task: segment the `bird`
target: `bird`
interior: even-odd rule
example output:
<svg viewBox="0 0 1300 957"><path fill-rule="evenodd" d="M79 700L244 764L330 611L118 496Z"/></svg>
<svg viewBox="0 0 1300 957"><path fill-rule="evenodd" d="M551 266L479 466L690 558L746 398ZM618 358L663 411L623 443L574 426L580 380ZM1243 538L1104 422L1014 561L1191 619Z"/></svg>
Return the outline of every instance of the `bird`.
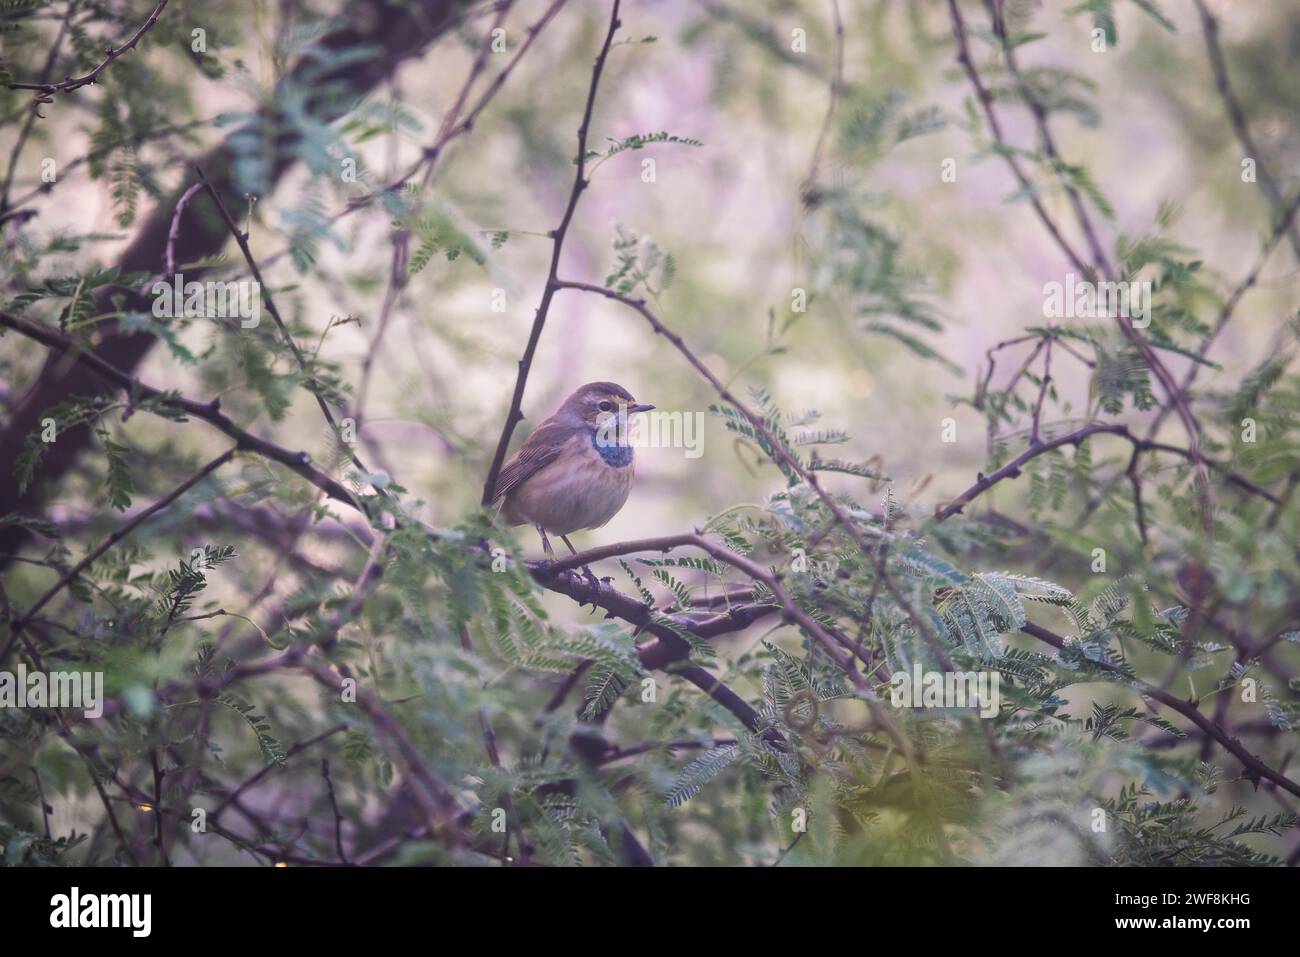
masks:
<svg viewBox="0 0 1300 957"><path fill-rule="evenodd" d="M552 416L543 421L502 468L494 489L493 502L501 501L501 512L512 526L530 524L538 531L547 558L556 558L546 533L558 535L573 555L578 553L567 536L575 531L603 527L621 510L629 495L634 480L634 454L629 435L629 415L654 409L653 405L636 402L628 390L613 382L601 381L585 384L572 393Z"/></svg>

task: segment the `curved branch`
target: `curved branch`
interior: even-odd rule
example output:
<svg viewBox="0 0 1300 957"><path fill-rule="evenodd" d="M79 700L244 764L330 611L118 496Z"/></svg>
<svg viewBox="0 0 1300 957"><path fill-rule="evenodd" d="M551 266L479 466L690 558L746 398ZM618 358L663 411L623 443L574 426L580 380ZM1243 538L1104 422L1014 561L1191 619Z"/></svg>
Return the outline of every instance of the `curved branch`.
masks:
<svg viewBox="0 0 1300 957"><path fill-rule="evenodd" d="M159 0L158 4L147 20L142 24L130 38L117 48L109 47L106 51L106 58L97 66L87 73L77 77L68 77L57 83L8 83L4 85L11 89L20 90L33 90L44 95L69 92L97 82L101 74L117 59L134 48L148 31L155 25L169 0Z"/></svg>
<svg viewBox="0 0 1300 957"><path fill-rule="evenodd" d="M854 667L852 654L841 646L853 646L842 636L833 635L806 612L781 584L779 574L738 553L710 540L698 532L677 535L626 543L595 549L570 557L569 562L578 561L580 565L595 559L594 555L605 557L637 551L654 550L664 551L679 545L696 547L763 584L773 595L785 619L796 624L822 647L858 689L876 721L904 755L911 757L911 748L882 707L871 685ZM535 570L534 575L546 576L550 570L549 566ZM774 607L765 603L753 607L769 609ZM734 608L724 619L737 612Z"/></svg>
<svg viewBox="0 0 1300 957"><path fill-rule="evenodd" d="M1215 740L1238 759L1248 772L1248 776L1257 781L1261 778L1267 779L1295 796L1300 797L1300 785L1273 769L1247 750L1238 739L1230 736L1223 728L1200 712L1195 704L1181 699L1140 679L1133 679L1133 685L1139 693L1160 703L1188 719L1209 737ZM1021 628L1022 631L1062 651L1068 648L1067 639L1031 621ZM1089 663L1104 671L1118 673L1119 669L1110 663L1089 658Z"/></svg>
<svg viewBox="0 0 1300 957"><path fill-rule="evenodd" d="M1029 447L1013 460L989 475L981 475L977 482L946 504L936 507L935 521L943 521L960 512L977 497L1001 481L1019 476L1024 465L1033 459L1054 449L1069 445L1077 446L1093 434L1113 434L1128 440L1136 451L1157 451L1178 455L1192 462L1197 460L1192 450L1140 438L1132 433L1126 424L1093 423L1050 440L1031 443ZM1219 462L1203 459L1206 465L1223 475L1228 482L1248 492L1274 503L1278 503L1278 496L1240 475Z"/></svg>

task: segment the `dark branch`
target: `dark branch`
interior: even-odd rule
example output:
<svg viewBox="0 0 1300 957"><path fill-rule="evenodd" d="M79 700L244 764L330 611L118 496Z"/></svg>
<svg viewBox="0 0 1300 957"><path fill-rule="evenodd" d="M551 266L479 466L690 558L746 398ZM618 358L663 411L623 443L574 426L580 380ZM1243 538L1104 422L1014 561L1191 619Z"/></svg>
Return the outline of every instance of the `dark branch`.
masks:
<svg viewBox="0 0 1300 957"><path fill-rule="evenodd" d="M33 90L46 95L69 92L97 82L101 74L117 59L134 48L148 31L155 25L169 0L159 0L158 4L147 20L122 44L116 48L110 47L106 50L106 58L97 66L89 72L77 77L68 77L57 83L11 83L3 84L11 89L20 90Z"/></svg>
<svg viewBox="0 0 1300 957"><path fill-rule="evenodd" d="M1300 798L1300 785L1268 766L1244 747L1238 739L1231 736L1221 727L1201 713L1195 703L1182 700L1166 691L1139 679L1130 679L1132 685L1139 693L1160 703L1188 719L1207 735L1219 743L1245 766L1254 779L1265 778L1294 795ZM1021 630L1063 652L1069 648L1067 639L1032 622L1026 624ZM1086 664L1113 674L1119 673L1119 669L1111 663L1088 658Z"/></svg>
<svg viewBox="0 0 1300 957"><path fill-rule="evenodd" d="M556 288L557 273L564 242L579 200L589 183L586 177L587 140L599 81L615 34L620 24L618 16L620 0L613 0L609 25L603 44L594 64L584 112L577 136L576 173L565 210L559 225L552 233L553 246L548 276L523 355L520 360L510 407L483 487L482 506L490 506L495 499L497 479L504 463L514 429L523 418L522 401L528 376Z"/></svg>

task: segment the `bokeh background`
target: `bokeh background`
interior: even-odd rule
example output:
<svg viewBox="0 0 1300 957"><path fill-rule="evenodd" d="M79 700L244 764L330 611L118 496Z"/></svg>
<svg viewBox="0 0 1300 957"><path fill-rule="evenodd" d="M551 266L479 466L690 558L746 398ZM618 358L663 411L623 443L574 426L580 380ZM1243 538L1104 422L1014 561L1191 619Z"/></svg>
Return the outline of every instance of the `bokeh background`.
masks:
<svg viewBox="0 0 1300 957"><path fill-rule="evenodd" d="M654 143L599 163L565 243L560 276L599 284L614 268L620 234L672 255L676 275L655 309L719 377L738 389L765 388L784 410L818 409L822 426L849 433L836 457L876 461L904 505L923 515L971 483L990 453L984 415L969 404L990 347L1042 322L1043 285L1068 269L970 112L970 89L958 66L945 2L839 0L844 36L838 102L827 120L836 73L836 36L831 2L628 0L593 112L591 146L662 131L703 144ZM405 197L423 214L453 223L477 255L435 256L402 287L375 349L362 438L369 464L402 482L428 525L451 526L476 507L548 268L553 230L570 195L576 128L608 12L604 2L569 0L468 133L449 144L430 183ZM1008 16L1047 36L1021 53L1026 69L1052 71L1073 108L1053 116L1061 154L1086 167L1114 214L1100 219L1104 244L1153 232L1164 209L1169 237L1196 250L1207 266L1203 319L1257 259L1271 210L1256 184L1241 181L1241 150L1223 112L1194 7L1180 0L1159 3L1169 30L1135 2L1114 3L1114 40L1103 53L1092 49L1093 18L1066 2L1007 0ZM285 316L320 335L320 352L354 388L373 344L392 260L393 215L376 204L346 217L311 240L308 269L281 253L301 229L406 170L433 139L472 64L493 11L477 4L458 25L369 94L345 138L360 161L360 184L293 169L255 203L249 240ZM668 447L640 450L637 485L627 506L606 528L576 536L579 547L691 529L735 503L764 501L781 479L706 411L716 396L670 345L619 303L569 291L558 293L532 366L514 446L578 384L611 379L662 410L704 415L703 456ZM153 107L158 122L204 120L189 137L144 145L139 217L188 178L190 165L229 131L231 120L272 97L286 64L320 32L336 4L173 0L166 27L120 64L143 59L168 82ZM1267 163L1293 185L1300 146L1300 3L1212 0L1233 79ZM133 234L110 178L91 179L82 165L27 205L36 217L4 234L0 254L16 262L24 244L75 231L103 237L75 253L46 255L40 272L51 277L114 261ZM220 394L228 411L261 434L330 462L333 442L311 395L297 388L281 421L269 421L239 377L204 364L198 372L158 346L136 370L143 381L202 399ZM1216 345L1201 384L1230 383L1278 348L1281 323L1296 310L1297 263L1283 242ZM288 558L249 534L234 541L248 558L212 582L207 599L270 609L348 551L329 519ZM42 157L64 166L93 148L101 92L91 87L46 106L13 177L15 196L39 187ZM209 431L140 418L124 424L133 444L160 466L149 483L160 492L223 446ZM97 470L81 467L45 493L47 514L93 541L114 523ZM149 532L154 541L184 541L207 514L218 527L226 504L268 508L263 464L243 460L200 516L164 516ZM6 335L0 401L13 406L41 372L45 349ZM1063 402L1078 416L1089 407L1089 370L1061 356L1052 374ZM507 52L488 57L492 76L548 4L521 0L505 20ZM199 72L181 47L191 27L203 27L219 71ZM1027 110L1000 103L1008 140L1030 149L1035 131ZM222 334L197 322L181 334L193 354L221 354ZM1010 481L986 496L999 510L1022 515L1023 486ZM11 565L9 592L29 594L36 570ZM1058 221L1070 220L1063 192L1045 187L1043 201ZM7 69L26 76L40 61L26 48ZM587 614L552 595L547 604L562 620ZM17 121L0 130L0 157L14 149ZM973 26L988 24L982 3L962 3ZM827 485L861 492L861 480L831 475ZM976 36L976 59L989 66L995 49ZM244 278L232 245L222 275ZM874 327L883 320L915 340L913 346ZM1001 362L995 385L1013 369L1024 347ZM940 440L944 418L956 420L956 443ZM792 312L794 290L806 291L807 312ZM956 182L943 181L945 160L955 161ZM1172 416L1162 437L1183 439Z"/></svg>

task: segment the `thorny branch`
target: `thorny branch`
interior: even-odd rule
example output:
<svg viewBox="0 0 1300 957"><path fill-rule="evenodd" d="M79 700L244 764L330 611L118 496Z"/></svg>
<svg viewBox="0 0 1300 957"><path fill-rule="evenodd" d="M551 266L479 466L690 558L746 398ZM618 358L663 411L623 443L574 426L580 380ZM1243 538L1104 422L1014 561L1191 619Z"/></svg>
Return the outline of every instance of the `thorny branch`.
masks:
<svg viewBox="0 0 1300 957"><path fill-rule="evenodd" d="M33 90L45 95L70 92L97 82L101 74L117 59L134 48L144 36L157 22L169 0L159 0L157 6L144 23L125 41L118 47L108 47L105 51L105 59L90 71L79 76L70 76L56 83L26 83L16 82L6 84L9 88L19 90Z"/></svg>

